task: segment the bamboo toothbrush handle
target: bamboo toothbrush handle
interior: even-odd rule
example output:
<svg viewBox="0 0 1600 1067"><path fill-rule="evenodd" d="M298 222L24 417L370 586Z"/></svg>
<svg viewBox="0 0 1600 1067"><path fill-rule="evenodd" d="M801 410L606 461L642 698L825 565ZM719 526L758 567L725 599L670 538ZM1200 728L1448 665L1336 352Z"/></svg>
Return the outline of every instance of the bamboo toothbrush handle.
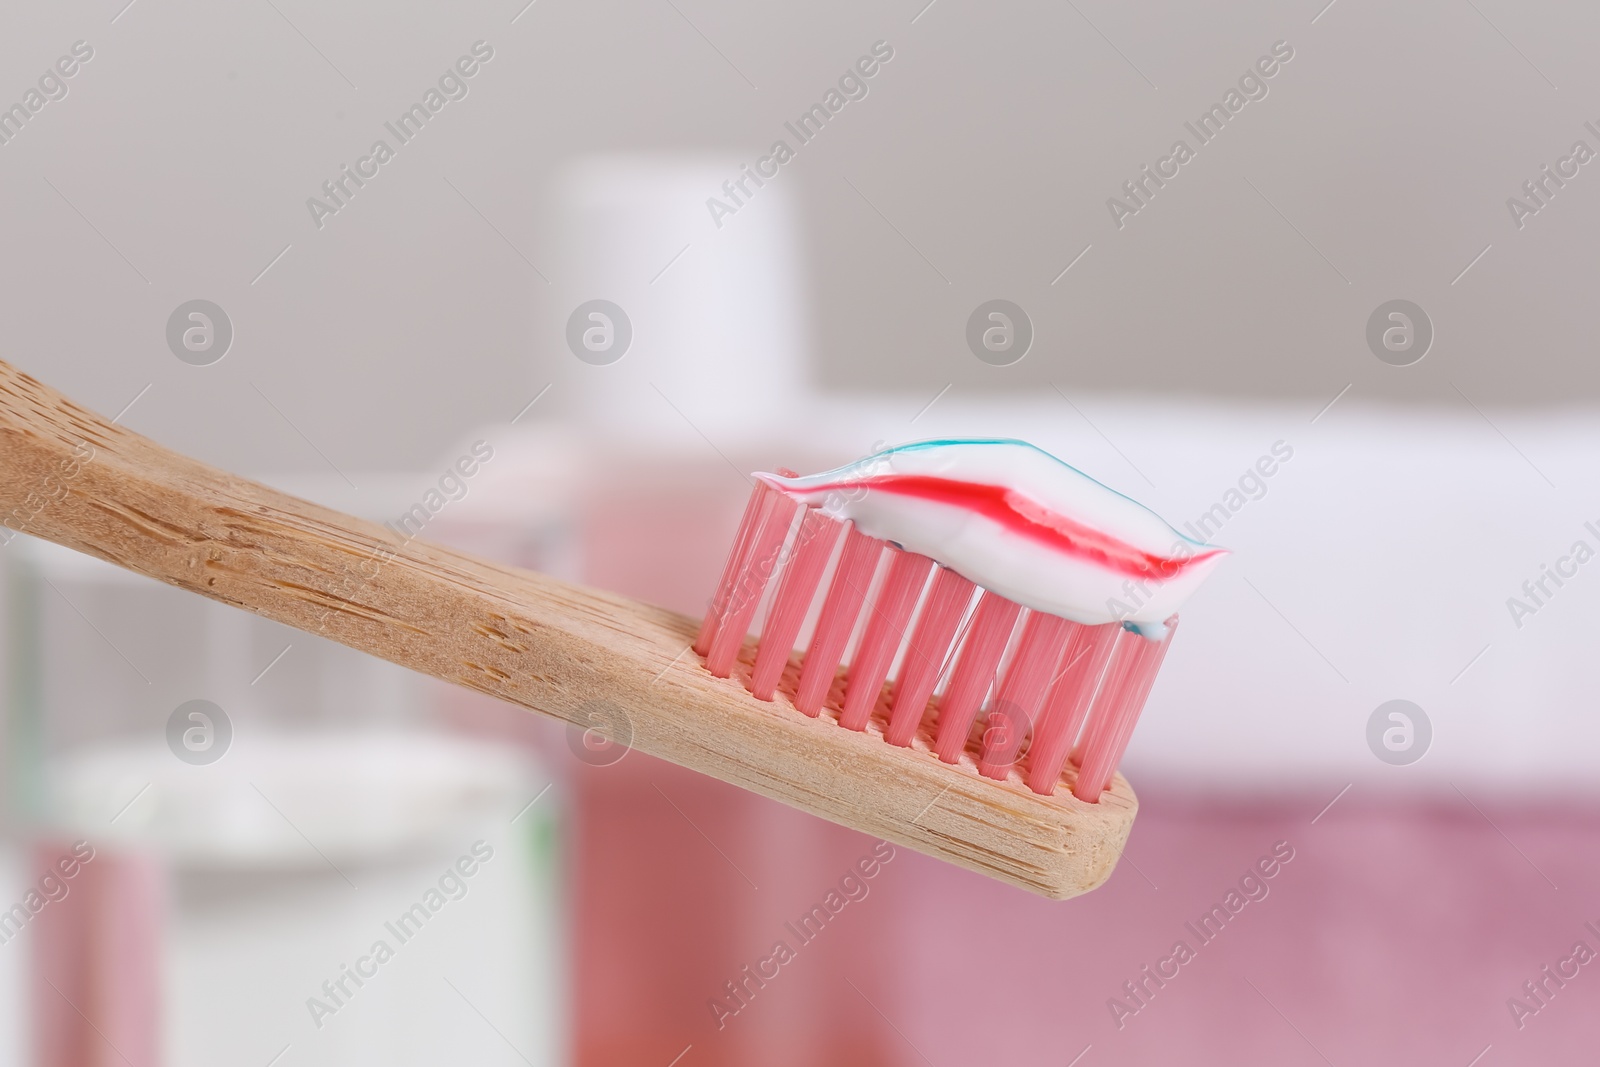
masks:
<svg viewBox="0 0 1600 1067"><path fill-rule="evenodd" d="M799 714L782 694L772 703L757 701L737 680L712 678L689 649L698 623L675 613L416 541L402 543L388 531L185 458L78 406L46 386L0 361L0 523L430 675L588 728L599 718L626 722L634 748L1046 896L1069 897L1096 887L1110 875L1126 839L1138 804L1120 775L1096 805L1076 800L1065 785L1047 799L1028 790L1015 773L1003 784L977 776L969 753L956 767L939 763L921 737L909 749L886 744L877 721L860 733Z"/></svg>

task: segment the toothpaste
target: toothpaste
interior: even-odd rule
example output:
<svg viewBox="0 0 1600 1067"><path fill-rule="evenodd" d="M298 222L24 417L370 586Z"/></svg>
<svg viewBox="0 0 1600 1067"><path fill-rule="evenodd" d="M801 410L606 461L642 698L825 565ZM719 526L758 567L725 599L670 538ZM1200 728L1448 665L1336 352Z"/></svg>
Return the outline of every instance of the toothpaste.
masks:
<svg viewBox="0 0 1600 1067"><path fill-rule="evenodd" d="M1189 538L1148 509L1032 445L1009 438L923 441L889 449L835 470L802 478L760 473L759 479L804 505L817 506L833 518L852 521L861 532L927 556L978 585L1026 607L1088 625L1118 622L1152 640L1164 637L1166 623L1228 552Z"/></svg>

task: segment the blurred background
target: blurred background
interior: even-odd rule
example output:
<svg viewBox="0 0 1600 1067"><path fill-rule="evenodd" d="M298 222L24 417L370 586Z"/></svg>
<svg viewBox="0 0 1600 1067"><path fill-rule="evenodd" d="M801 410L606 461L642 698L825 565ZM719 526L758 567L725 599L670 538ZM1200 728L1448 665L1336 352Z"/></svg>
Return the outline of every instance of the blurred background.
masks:
<svg viewBox="0 0 1600 1067"><path fill-rule="evenodd" d="M1143 807L1116 875L1089 897L1050 903L901 849L827 933L731 1016L713 1003L875 844L870 839L626 750L577 744L564 728L20 536L4 545L4 834L0 844L0 1064L739 1064L1592 1063L1600 900L1594 611L1600 606L1600 367L1592 357L1600 121L1592 6L1481 0L1043 4L500 0L451 4L96 0L0 10L0 320L5 360L163 445L335 507L395 524L433 490L447 498L420 536L699 615L714 584L754 469L833 467L886 444L954 434L1022 436L1236 553L1192 602L1124 765ZM1188 929L1273 850L1292 857L1218 939L1198 946ZM1197 955L1160 987L1144 978L1182 939ZM978 343L996 300L1010 333ZM470 454L472 478L441 481Z"/></svg>

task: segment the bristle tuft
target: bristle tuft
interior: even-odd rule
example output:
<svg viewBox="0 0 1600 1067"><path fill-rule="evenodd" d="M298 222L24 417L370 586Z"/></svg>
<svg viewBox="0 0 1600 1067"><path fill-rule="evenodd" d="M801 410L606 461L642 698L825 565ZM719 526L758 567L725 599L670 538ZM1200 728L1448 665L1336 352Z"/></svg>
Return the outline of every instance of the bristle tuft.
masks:
<svg viewBox="0 0 1600 1067"><path fill-rule="evenodd" d="M888 550L891 556L889 568L882 585L869 611L865 631L849 671L844 706L839 722L846 728L856 730L864 729L879 698L895 654L901 644L934 562L928 557L903 551L892 546Z"/></svg>
<svg viewBox="0 0 1600 1067"><path fill-rule="evenodd" d="M1095 803L1108 784L1123 755L1176 628L1177 620L1176 615L1167 621L1167 633L1158 641L1146 638L1131 630L1125 630L1119 636L1086 729L1078 779L1073 791L1080 800Z"/></svg>
<svg viewBox="0 0 1600 1067"><path fill-rule="evenodd" d="M1032 611L1024 624L1018 645L992 703L978 763L979 772L992 779L1003 780L1020 757L1029 739L1047 688L1053 679L1071 623L1058 616Z"/></svg>
<svg viewBox="0 0 1600 1067"><path fill-rule="evenodd" d="M804 514L794 546L780 580L762 632L750 689L761 700L773 700L777 685L819 586L823 572L843 529L843 524L810 507Z"/></svg>
<svg viewBox="0 0 1600 1067"><path fill-rule="evenodd" d="M1093 626L1074 624L1057 668L1057 675L1048 690L1034 733L1028 759L1028 785L1037 794L1052 795L1059 781L1063 768L1086 718L1100 679L1122 628L1114 622Z"/></svg>
<svg viewBox="0 0 1600 1067"><path fill-rule="evenodd" d="M951 569L940 567L912 635L895 687L892 710L886 738L892 744L908 746L914 736L945 666L958 627L977 587Z"/></svg>
<svg viewBox="0 0 1600 1067"><path fill-rule="evenodd" d="M938 756L945 763L956 763L965 749L969 732L979 706L990 687L1021 609L1016 603L985 590L976 609L949 684L940 704L935 749Z"/></svg>
<svg viewBox="0 0 1600 1067"><path fill-rule="evenodd" d="M743 551L734 568L734 577L720 617L716 622L705 657L707 669L716 677L727 677L748 632L768 582L780 562L780 555L799 505L783 493L768 488L765 493L758 491L755 495L762 498Z"/></svg>
<svg viewBox="0 0 1600 1067"><path fill-rule="evenodd" d="M822 607L815 633L805 656L795 700L796 707L804 714L816 717L833 683L846 646L854 629L885 542L866 536L852 525L847 535L844 548Z"/></svg>
<svg viewBox="0 0 1600 1067"><path fill-rule="evenodd" d="M698 655L705 657L725 615L753 534L758 524L763 505L774 491L764 483L758 481L748 501L716 591L712 599L693 648Z"/></svg>

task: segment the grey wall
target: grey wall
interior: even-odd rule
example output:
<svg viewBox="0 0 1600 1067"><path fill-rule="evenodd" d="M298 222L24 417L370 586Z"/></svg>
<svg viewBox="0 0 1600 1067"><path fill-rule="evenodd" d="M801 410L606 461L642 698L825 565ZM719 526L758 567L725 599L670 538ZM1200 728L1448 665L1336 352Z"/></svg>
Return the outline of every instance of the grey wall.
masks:
<svg viewBox="0 0 1600 1067"><path fill-rule="evenodd" d="M1600 93L1591 58L1600 16L1591 5L1473 0L1269 4L937 3L758 5L702 0L502 2L313 4L304 0L96 0L92 3L9 5L0 14L0 104L10 104L80 38L95 55L0 153L0 333L6 358L109 414L150 385L126 422L196 456L244 469L349 468L422 464L476 422L509 418L567 359L559 323L589 293L566 282L548 194L561 167L583 153L714 151L753 161L875 41L888 40L895 56L777 178L802 209L814 368L829 390L1078 387L1304 400L1313 411L1348 383L1354 396L1458 406L1592 401L1600 393L1586 295L1594 280L1600 164L1587 166L1519 231L1505 200L1580 138L1600 150ZM339 214L315 227L304 203L479 38L495 57ZM1152 202L1118 229L1105 201L1176 138L1279 39L1295 55ZM968 313L991 296L1022 304L1038 330L1033 352L1012 368L980 364L962 341ZM1368 314L1394 296L1421 303L1438 328L1432 352L1413 368L1381 365L1362 339ZM237 328L233 350L218 365L191 368L168 352L163 326L177 304L201 296L223 305ZM694 257L764 208L759 195L719 232L708 216L685 239ZM642 287L674 251L669 247L618 288Z"/></svg>

